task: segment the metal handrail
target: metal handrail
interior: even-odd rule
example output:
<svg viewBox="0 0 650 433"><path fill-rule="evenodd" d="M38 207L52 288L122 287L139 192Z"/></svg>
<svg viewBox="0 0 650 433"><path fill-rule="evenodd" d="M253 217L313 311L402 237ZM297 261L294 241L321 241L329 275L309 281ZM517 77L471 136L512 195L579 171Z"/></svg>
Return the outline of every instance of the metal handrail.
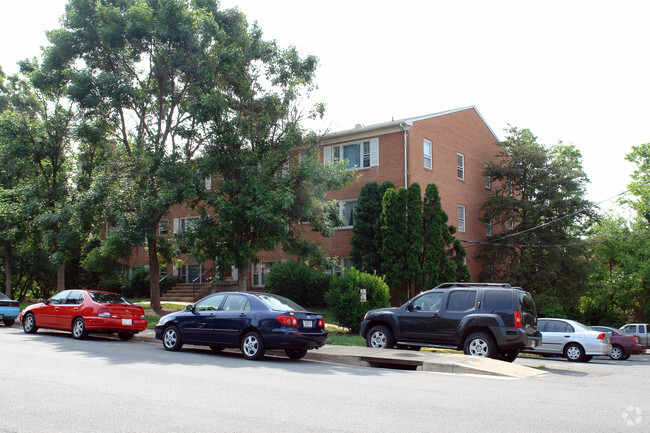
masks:
<svg viewBox="0 0 650 433"><path fill-rule="evenodd" d="M197 288L197 284L203 286L201 285L206 284L206 281L204 281L204 276L210 272L212 272L212 278L211 276L207 282L207 283L211 283L211 282L214 278L214 267L211 267L206 270L198 276L192 281L192 286L193 298L196 299Z"/></svg>

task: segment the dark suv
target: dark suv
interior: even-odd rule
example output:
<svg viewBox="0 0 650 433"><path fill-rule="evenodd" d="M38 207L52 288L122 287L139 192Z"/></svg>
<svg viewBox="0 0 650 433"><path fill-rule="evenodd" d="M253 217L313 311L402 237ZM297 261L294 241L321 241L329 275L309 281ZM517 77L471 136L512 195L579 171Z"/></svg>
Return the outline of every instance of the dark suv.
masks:
<svg viewBox="0 0 650 433"><path fill-rule="evenodd" d="M537 315L535 305L530 293L508 284L482 283L445 283L433 289L423 292L400 307L372 310L367 313L361 325L361 334L366 340L368 347L379 348L418 348L422 346L434 346L451 347L463 350L465 354L495 358L511 362L515 359L521 349L540 346L541 336L537 329Z"/></svg>

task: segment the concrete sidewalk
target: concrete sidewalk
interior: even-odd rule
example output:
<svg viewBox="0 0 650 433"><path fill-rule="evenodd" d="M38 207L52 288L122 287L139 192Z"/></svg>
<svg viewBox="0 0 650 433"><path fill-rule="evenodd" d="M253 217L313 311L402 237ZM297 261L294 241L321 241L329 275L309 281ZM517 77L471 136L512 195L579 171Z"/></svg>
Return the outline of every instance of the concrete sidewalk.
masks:
<svg viewBox="0 0 650 433"><path fill-rule="evenodd" d="M453 373L478 374L517 378L526 378L546 373L544 371L492 359L447 353L420 351L376 349L359 346L348 346L326 345L319 349L308 351L305 359L316 361L358 366ZM134 340L162 344L160 340L155 340L155 334L153 330L146 330L134 336ZM270 354L283 352L269 351Z"/></svg>

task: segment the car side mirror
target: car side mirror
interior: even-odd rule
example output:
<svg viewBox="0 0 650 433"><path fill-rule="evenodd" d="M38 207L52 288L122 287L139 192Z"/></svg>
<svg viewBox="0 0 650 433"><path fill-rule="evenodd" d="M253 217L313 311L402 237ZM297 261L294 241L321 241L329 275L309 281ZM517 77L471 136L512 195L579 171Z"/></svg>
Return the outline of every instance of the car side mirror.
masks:
<svg viewBox="0 0 650 433"><path fill-rule="evenodd" d="M412 312L413 310L413 303L411 302L410 301L407 305L407 310Z"/></svg>
<svg viewBox="0 0 650 433"><path fill-rule="evenodd" d="M47 305L48 303L48 299L42 298L38 300L40 301L39 302L44 304Z"/></svg>
<svg viewBox="0 0 650 433"><path fill-rule="evenodd" d="M191 304L186 306L185 310L189 312L193 312L194 310L194 306Z"/></svg>

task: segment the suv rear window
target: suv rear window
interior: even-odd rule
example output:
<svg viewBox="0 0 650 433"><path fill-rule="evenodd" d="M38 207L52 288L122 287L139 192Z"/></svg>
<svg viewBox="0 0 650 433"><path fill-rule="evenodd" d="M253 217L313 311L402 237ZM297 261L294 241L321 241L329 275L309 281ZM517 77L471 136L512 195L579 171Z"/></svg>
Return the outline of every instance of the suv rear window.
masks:
<svg viewBox="0 0 650 433"><path fill-rule="evenodd" d="M512 313L513 309L512 291L500 290L486 290L484 296L483 305L483 309L490 313Z"/></svg>
<svg viewBox="0 0 650 433"><path fill-rule="evenodd" d="M536 308L534 302L530 293L526 292L520 292L519 298L522 311L523 312L537 315L536 314Z"/></svg>

